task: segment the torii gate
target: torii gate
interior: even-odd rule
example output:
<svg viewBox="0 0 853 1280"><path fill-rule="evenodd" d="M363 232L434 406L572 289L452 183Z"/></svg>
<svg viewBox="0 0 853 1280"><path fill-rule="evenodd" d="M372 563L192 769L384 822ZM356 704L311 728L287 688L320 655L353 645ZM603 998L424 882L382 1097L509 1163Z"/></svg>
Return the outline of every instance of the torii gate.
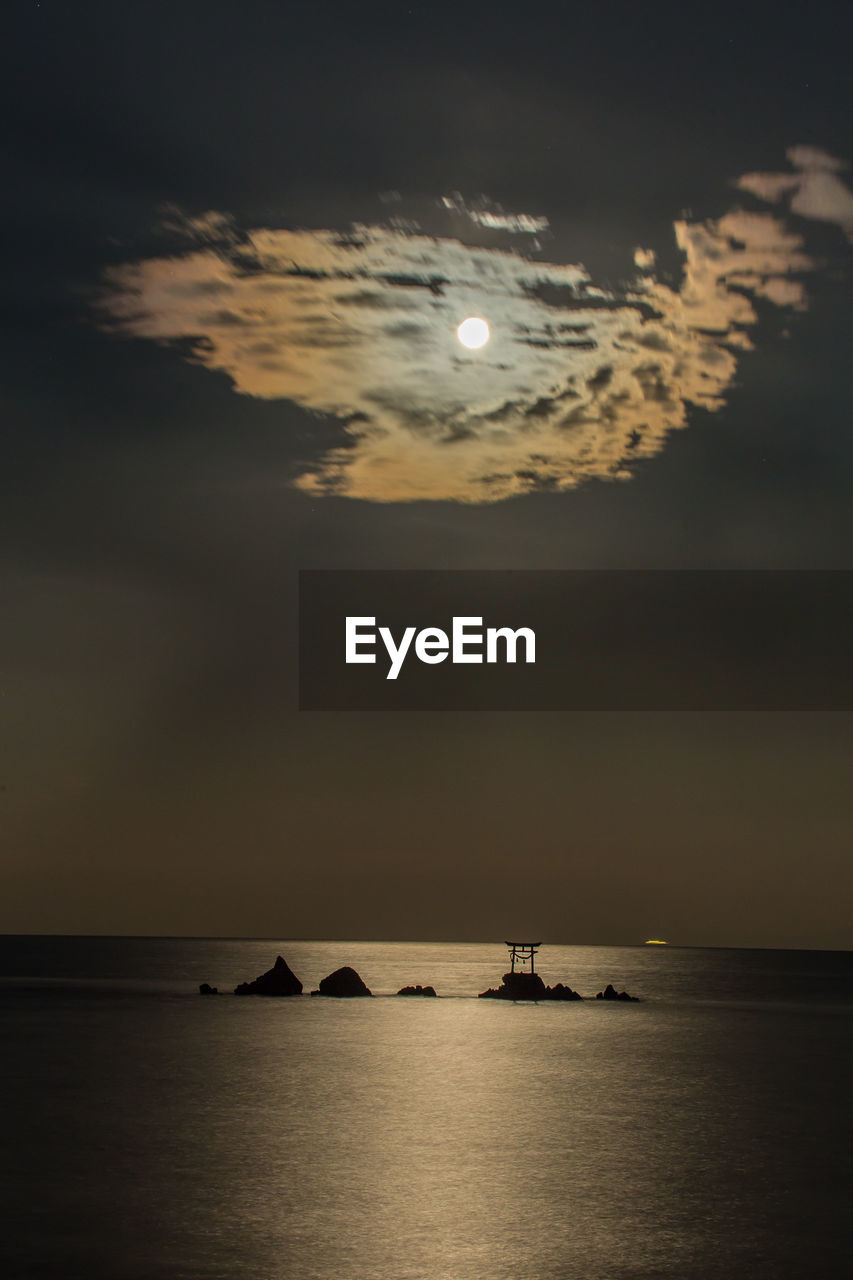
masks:
<svg viewBox="0 0 853 1280"><path fill-rule="evenodd" d="M534 957L542 942L530 942L526 943L505 941L510 950L511 966L511 972L516 973L516 960L521 965L520 972L526 971L523 967L529 961L530 966L529 973L534 974Z"/></svg>

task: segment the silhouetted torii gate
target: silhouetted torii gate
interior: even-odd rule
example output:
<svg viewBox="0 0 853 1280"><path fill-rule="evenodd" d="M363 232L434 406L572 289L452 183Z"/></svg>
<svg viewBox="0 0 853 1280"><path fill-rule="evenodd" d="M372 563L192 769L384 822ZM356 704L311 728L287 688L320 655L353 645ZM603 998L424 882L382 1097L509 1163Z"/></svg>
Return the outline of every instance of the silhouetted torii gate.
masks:
<svg viewBox="0 0 853 1280"><path fill-rule="evenodd" d="M516 973L516 960L523 967L529 960L531 974L534 974L534 957L542 942L530 942L526 943L505 941L510 950L511 966L511 972Z"/></svg>

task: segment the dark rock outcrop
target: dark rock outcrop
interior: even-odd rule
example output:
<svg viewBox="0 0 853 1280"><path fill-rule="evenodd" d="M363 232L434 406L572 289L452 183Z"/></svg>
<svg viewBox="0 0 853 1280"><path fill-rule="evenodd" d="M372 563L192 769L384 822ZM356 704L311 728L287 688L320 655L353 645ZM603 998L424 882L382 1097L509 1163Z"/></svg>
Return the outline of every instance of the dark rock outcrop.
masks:
<svg viewBox="0 0 853 1280"><path fill-rule="evenodd" d="M202 995L212 995L219 994L218 988L210 986L207 982L200 984L199 989L199 993Z"/></svg>
<svg viewBox="0 0 853 1280"><path fill-rule="evenodd" d="M540 975L521 972L503 974L501 987L480 993L479 998L489 998L519 1001L580 1000L584 997L561 983L552 988L546 987Z"/></svg>
<svg viewBox="0 0 853 1280"><path fill-rule="evenodd" d="M423 987L419 984L415 986L407 986L399 990L397 994L401 996L417 996L436 997L436 990L431 986Z"/></svg>
<svg viewBox="0 0 853 1280"><path fill-rule="evenodd" d="M348 966L343 966L322 980L319 985L319 990L312 994L340 997L358 997L371 996L372 993L354 969Z"/></svg>
<svg viewBox="0 0 853 1280"><path fill-rule="evenodd" d="M595 999L602 1000L629 1002L639 1002L639 998L628 994L627 991L617 992L612 984L608 984L603 992L598 992Z"/></svg>
<svg viewBox="0 0 853 1280"><path fill-rule="evenodd" d="M301 995L303 987L301 981L295 976L283 958L279 955L272 969L261 975L252 982L241 983L235 989L234 995L254 995L283 997Z"/></svg>
<svg viewBox="0 0 853 1280"><path fill-rule="evenodd" d="M490 989L480 994L480 998L491 998L534 1001L545 999L546 988L539 974L521 973L504 973L500 987L496 989Z"/></svg>
<svg viewBox="0 0 853 1280"><path fill-rule="evenodd" d="M554 1000L565 1000L576 1001L585 999L582 995L568 986L558 982L553 988L546 988L547 994L547 998Z"/></svg>

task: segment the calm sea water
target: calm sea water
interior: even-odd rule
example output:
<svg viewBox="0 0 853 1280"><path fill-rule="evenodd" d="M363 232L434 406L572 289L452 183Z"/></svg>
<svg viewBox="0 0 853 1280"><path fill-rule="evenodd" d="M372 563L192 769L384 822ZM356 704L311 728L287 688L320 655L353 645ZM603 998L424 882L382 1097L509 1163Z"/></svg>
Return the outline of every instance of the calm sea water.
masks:
<svg viewBox="0 0 853 1280"><path fill-rule="evenodd" d="M643 1004L514 1004L473 999L506 969L503 944L465 945L31 937L0 939L3 1132L1 1272L5 1277L84 1277L91 1280L495 1280L805 1280L852 1275L850 1093L853 1068L853 954L650 948L542 947L539 967L547 982L565 981L589 995L610 981L643 997ZM440 1000L201 999L196 985L207 980L225 990L268 969L280 951L309 990L339 964L352 964L380 997L416 981L435 985Z"/></svg>

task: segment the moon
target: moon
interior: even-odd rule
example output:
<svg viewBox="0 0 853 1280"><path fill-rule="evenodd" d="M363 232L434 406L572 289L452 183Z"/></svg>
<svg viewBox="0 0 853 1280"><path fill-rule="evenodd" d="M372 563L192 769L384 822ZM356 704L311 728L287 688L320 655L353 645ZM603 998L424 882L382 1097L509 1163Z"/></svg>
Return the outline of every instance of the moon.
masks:
<svg viewBox="0 0 853 1280"><path fill-rule="evenodd" d="M462 321L457 328L457 336L462 345L469 349L475 350L483 347L489 341L490 331L488 323L482 318L471 316Z"/></svg>

